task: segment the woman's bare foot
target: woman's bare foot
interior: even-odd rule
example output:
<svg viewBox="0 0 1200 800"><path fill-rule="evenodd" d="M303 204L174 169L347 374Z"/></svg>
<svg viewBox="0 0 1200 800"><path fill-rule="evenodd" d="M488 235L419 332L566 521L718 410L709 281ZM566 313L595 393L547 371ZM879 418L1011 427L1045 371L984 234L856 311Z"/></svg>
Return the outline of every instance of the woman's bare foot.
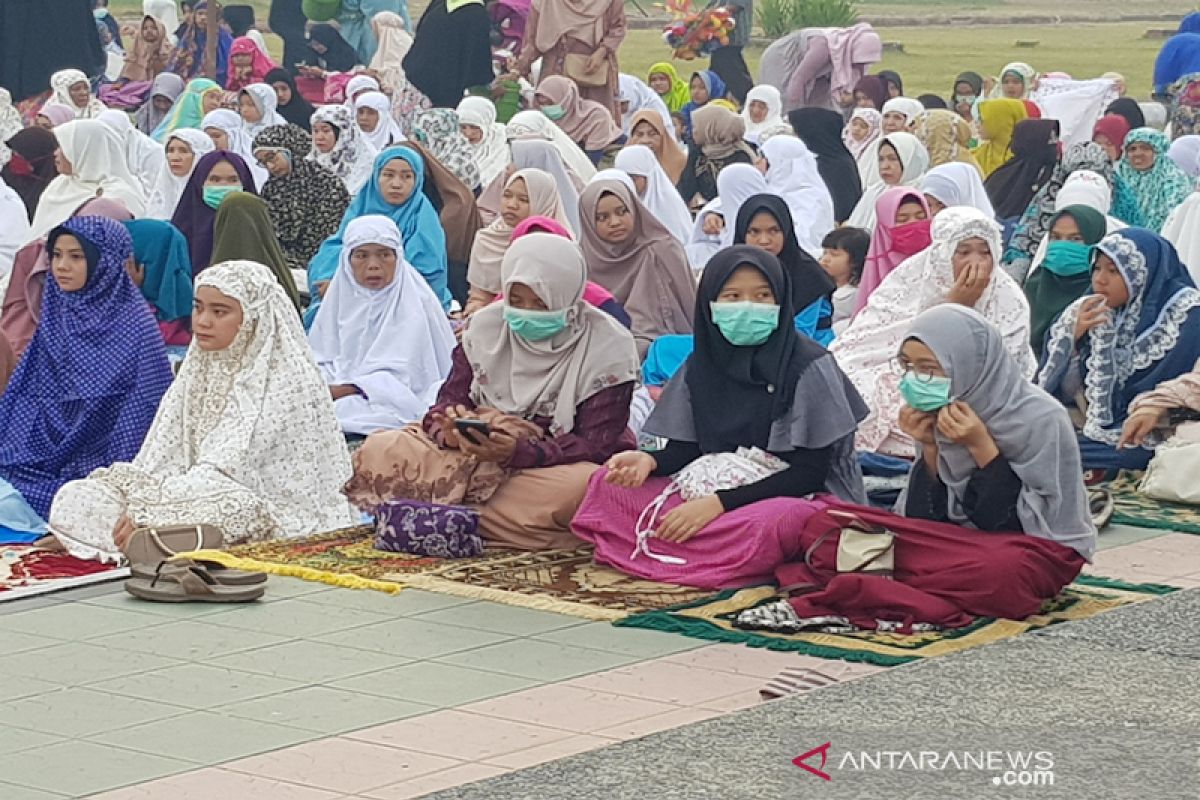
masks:
<svg viewBox="0 0 1200 800"><path fill-rule="evenodd" d="M47 534L33 542L33 546L38 549L44 550L50 552L65 552L65 548L61 542L52 534Z"/></svg>

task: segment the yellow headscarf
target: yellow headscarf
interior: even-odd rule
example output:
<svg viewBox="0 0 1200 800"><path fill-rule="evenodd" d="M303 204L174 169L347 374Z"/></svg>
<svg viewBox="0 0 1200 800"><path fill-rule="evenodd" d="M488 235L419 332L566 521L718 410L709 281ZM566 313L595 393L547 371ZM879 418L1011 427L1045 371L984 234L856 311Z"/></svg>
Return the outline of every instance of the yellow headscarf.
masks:
<svg viewBox="0 0 1200 800"><path fill-rule="evenodd" d="M984 101L979 104L979 112L983 130L987 133L988 139L974 149L973 154L983 172L985 178L1013 157L1010 145L1016 124L1029 116L1023 101L1012 99L995 99Z"/></svg>
<svg viewBox="0 0 1200 800"><path fill-rule="evenodd" d="M680 78L674 66L668 62L659 62L651 66L647 76L648 80L655 74L664 74L671 80L671 88L668 93L660 96L671 113L678 113L691 99L689 84Z"/></svg>

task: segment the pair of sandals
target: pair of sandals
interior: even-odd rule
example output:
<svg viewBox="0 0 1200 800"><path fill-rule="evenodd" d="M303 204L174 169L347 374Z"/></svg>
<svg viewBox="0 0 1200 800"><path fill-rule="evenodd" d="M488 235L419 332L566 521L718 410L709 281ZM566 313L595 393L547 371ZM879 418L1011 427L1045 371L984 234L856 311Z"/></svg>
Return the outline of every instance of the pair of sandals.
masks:
<svg viewBox="0 0 1200 800"><path fill-rule="evenodd" d="M144 564L131 566L131 578L125 582L125 591L139 599L154 602L180 603L185 602L218 603L242 603L253 602L261 598L266 590L267 574L260 572L252 572L226 568L216 562L179 558L161 561L155 568Z"/></svg>

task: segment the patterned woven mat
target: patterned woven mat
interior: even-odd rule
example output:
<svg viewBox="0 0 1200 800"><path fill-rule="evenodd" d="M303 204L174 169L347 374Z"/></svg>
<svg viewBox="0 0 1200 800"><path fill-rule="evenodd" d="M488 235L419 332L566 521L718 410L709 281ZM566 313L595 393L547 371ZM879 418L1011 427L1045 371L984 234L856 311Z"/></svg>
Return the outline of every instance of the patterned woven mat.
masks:
<svg viewBox="0 0 1200 800"><path fill-rule="evenodd" d="M1112 492L1114 503L1113 522L1146 528L1167 530L1200 535L1200 506L1180 504L1157 500L1139 492L1138 487L1143 476L1142 472L1122 471L1116 479L1101 486Z"/></svg>
<svg viewBox="0 0 1200 800"><path fill-rule="evenodd" d="M53 553L34 548L30 545L2 545L0 549L0 602L4 602L122 578L128 575L129 570L93 561L81 560L62 553Z"/></svg>

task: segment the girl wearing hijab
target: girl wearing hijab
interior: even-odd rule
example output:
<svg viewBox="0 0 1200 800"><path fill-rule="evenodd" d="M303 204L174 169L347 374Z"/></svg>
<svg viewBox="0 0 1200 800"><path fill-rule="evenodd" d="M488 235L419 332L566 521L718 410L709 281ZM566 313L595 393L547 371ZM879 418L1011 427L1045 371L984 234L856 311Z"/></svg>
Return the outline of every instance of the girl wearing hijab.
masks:
<svg viewBox="0 0 1200 800"><path fill-rule="evenodd" d="M572 527L578 536L596 545L596 560L638 577L717 589L759 583L794 552L775 531L774 519L785 505L810 494L828 492L855 503L866 497L852 442L856 423L866 415L866 406L825 349L796 333L787 322L793 314L791 281L776 258L756 247L741 245L724 250L708 263L697 296L695 350L664 390L644 430L668 441L664 449L651 453L628 450L609 459L605 471L594 475ZM737 488L727 488L686 502L665 492L671 476L705 456L733 453L743 448L763 451L774 457L775 474ZM659 505L650 524L643 526L638 519L653 505Z"/></svg>
<svg viewBox="0 0 1200 800"><path fill-rule="evenodd" d="M1067 307L1091 291L1091 276L1094 247L1107 234L1107 222L1103 213L1091 207L1071 204L1051 218L1047 247L1044 257L1027 278L1024 288L1031 310L1031 342L1035 355L1041 356L1046 334L1052 324Z"/></svg>
<svg viewBox="0 0 1200 800"><path fill-rule="evenodd" d="M165 72L172 53L172 45L165 25L151 16L144 16L130 45L125 54L125 63L120 74L120 80L130 82L148 82Z"/></svg>
<svg viewBox="0 0 1200 800"><path fill-rule="evenodd" d="M108 109L92 94L90 82L82 71L75 69L64 69L50 76L50 85L52 92L48 102L64 105L72 109L76 119L91 119Z"/></svg>
<svg viewBox="0 0 1200 800"><path fill-rule="evenodd" d="M335 274L345 229L349 222L360 216L376 214L391 218L402 233L406 260L416 268L429 284L442 303L444 309L448 309L451 300L447 282L446 235L435 208L424 193L426 172L423 160L417 153L407 147L390 147L376 157L371 180L352 201L337 232L323 243L308 267L309 286L312 298L307 317L310 322L329 283Z"/></svg>
<svg viewBox="0 0 1200 800"><path fill-rule="evenodd" d="M431 0L415 29L413 46L403 60L403 68L408 81L436 107L455 107L471 87L490 85L495 78L490 41L491 23L483 0ZM543 75L548 74L543 66Z"/></svg>
<svg viewBox="0 0 1200 800"><path fill-rule="evenodd" d="M876 204L876 222L856 297L855 314L864 308L874 292L892 272L906 260L929 247L932 243L930 230L933 216L923 194L907 187L892 187L881 194Z"/></svg>
<svg viewBox="0 0 1200 800"><path fill-rule="evenodd" d="M203 127L201 123L205 115L219 108L222 92L219 85L206 78L197 78L188 83L184 91L175 102L169 111L153 131L151 138L161 143L165 143L167 137L177 129Z"/></svg>
<svg viewBox="0 0 1200 800"><path fill-rule="evenodd" d="M165 346L187 346L191 340L190 322L193 300L192 273L187 243L182 234L169 223L160 219L133 220L123 223L132 238L134 265L131 276L154 315Z"/></svg>
<svg viewBox="0 0 1200 800"><path fill-rule="evenodd" d="M201 127L211 138L217 150L225 150L236 153L246 164L253 178L253 185L257 189L264 185L269 176L267 170L258 164L253 155L253 140L247 131L247 127L240 116L231 110L221 108L206 114L201 123Z"/></svg>
<svg viewBox="0 0 1200 800"><path fill-rule="evenodd" d="M1145 229L1129 228L1106 236L1096 246L1092 258L1092 292L1069 305L1048 331L1037 383L1071 408L1082 392L1084 420L1079 438L1084 469L1144 469L1161 440L1152 435L1137 447L1122 447L1121 431L1132 402L1140 394L1192 370L1200 354L1197 317L1200 295L1170 242Z"/></svg>
<svg viewBox="0 0 1200 800"><path fill-rule="evenodd" d="M492 544L523 549L547 549L579 546L568 528L593 472L616 452L633 446L627 426L639 363L631 335L616 320L582 301L587 272L579 245L552 233L530 233L514 241L501 267L504 300L474 313L463 329L461 346L455 350L450 374L421 426L374 433L355 455L355 473L345 492L361 509L373 509L388 500L471 506L479 511L479 533ZM454 424L458 419L477 419L489 425L490 433L459 433Z"/></svg>
<svg viewBox="0 0 1200 800"><path fill-rule="evenodd" d="M497 122L496 108L491 100L481 97L469 97L463 99L456 109L461 132L470 146L476 166L479 171L479 182L482 187L487 187L504 171L510 162L511 156L505 126Z"/></svg>
<svg viewBox="0 0 1200 800"><path fill-rule="evenodd" d="M1011 147L1015 126L1029 116L1023 103L1013 99L984 100L979 104L980 126L980 136L984 141L972 153L983 172L985 179L1014 156Z"/></svg>
<svg viewBox="0 0 1200 800"><path fill-rule="evenodd" d="M663 100L648 86L638 78L622 73L619 78L619 94L617 99L621 118L622 131L627 136L631 133L634 114L643 111L652 111L657 113L669 132L671 137L675 139L676 133L671 114Z"/></svg>
<svg viewBox="0 0 1200 800"><path fill-rule="evenodd" d="M879 138L882 134L882 114L873 108L861 108L855 108L841 132L841 139L843 144L855 159L860 158Z"/></svg>
<svg viewBox="0 0 1200 800"><path fill-rule="evenodd" d="M276 68L267 72L263 81L274 89L278 102L277 111L280 116L290 124L298 126L306 131L310 131L311 118L315 108L300 94L293 77L286 69Z"/></svg>
<svg viewBox="0 0 1200 800"><path fill-rule="evenodd" d="M746 94L746 103L741 112L746 128L745 139L752 144L759 145L762 133L785 122L782 116L783 105L780 91L773 86L763 84L754 87Z"/></svg>
<svg viewBox="0 0 1200 800"><path fill-rule="evenodd" d="M854 103L856 107L865 108L872 108L882 113L883 106L889 100L889 94L885 82L875 74L862 77L855 85L853 92Z"/></svg>
<svg viewBox="0 0 1200 800"><path fill-rule="evenodd" d="M661 335L692 333L695 287L683 247L659 221L649 213L627 186L617 181L600 180L589 184L580 198L581 243L590 279L610 291L625 308L633 321L632 330L640 355L644 355L653 341Z"/></svg>
<svg viewBox="0 0 1200 800"><path fill-rule="evenodd" d="M671 114L679 113L691 100L691 93L689 84L680 78L673 64L669 62L658 62L650 67L647 78L647 82L650 87L662 100Z"/></svg>
<svg viewBox="0 0 1200 800"><path fill-rule="evenodd" d="M480 172L470 145L461 131L457 114L452 109L440 108L422 112L414 118L411 132L414 140L421 144L430 155L460 180L474 193L480 189Z"/></svg>
<svg viewBox="0 0 1200 800"><path fill-rule="evenodd" d="M180 129L171 134L166 143L166 160L158 175L148 201L146 217L158 220L169 220L173 217L175 210L198 160L215 149L212 139L202 131L194 129Z"/></svg>
<svg viewBox="0 0 1200 800"><path fill-rule="evenodd" d="M208 28L207 23L209 8L206 0L202 0L194 6L190 21L184 24L167 69L185 80L189 80L197 76L203 69L206 55ZM218 84L225 85L227 78L227 69L230 50L233 42L233 36L226 24L221 21L218 30L215 67L217 73L215 77ZM221 13L218 9L214 13Z"/></svg>
<svg viewBox="0 0 1200 800"><path fill-rule="evenodd" d="M0 449L0 478L13 486L39 516L46 518L55 493L65 482L87 476L92 470L132 456L140 446L172 377L162 339L144 300L127 273L125 263L132 253L131 237L121 224L100 217L77 217L52 230L48 239L51 264L39 325L0 401L0 421L5 434Z"/></svg>
<svg viewBox="0 0 1200 800"><path fill-rule="evenodd" d="M692 217L681 197L650 148L642 145L628 145L618 153L614 163L615 168L628 174L634 183L640 200L652 216L656 217L681 243L686 243L690 236L693 223Z"/></svg>
<svg viewBox="0 0 1200 800"><path fill-rule="evenodd" d="M170 221L188 240L193 274L198 274L213 263L212 258L215 221L218 209L226 197L235 192L255 192L254 179L245 161L237 154L228 150L218 149L201 157L196 164Z"/></svg>
<svg viewBox="0 0 1200 800"><path fill-rule="evenodd" d="M982 172L969 147L972 136L970 125L953 112L941 110L927 110L916 117L912 129L913 134L924 144L930 155L931 166L936 167L951 163L962 163L972 166L980 175L982 181Z"/></svg>
<svg viewBox="0 0 1200 800"><path fill-rule="evenodd" d="M875 211L876 203L885 190L893 186L918 187L928 168L928 153L916 137L911 134L902 132L889 134L880 141L877 171L880 179L870 185L866 185L859 201L848 221L849 225L871 231L876 223Z"/></svg>
<svg viewBox="0 0 1200 800"><path fill-rule="evenodd" d="M55 135L60 147L56 157L59 174L47 187L39 201L30 234L32 238L44 236L52 229L61 224L85 202L98 196L119 200L136 216L144 215L146 199L140 183L128 170L125 154L116 134L101 122L94 120L76 120L57 127Z"/></svg>
<svg viewBox="0 0 1200 800"><path fill-rule="evenodd" d="M155 77L146 100L134 115L134 124L137 130L148 136L152 135L168 116L173 105L184 92L184 81L173 73L163 72Z"/></svg>
<svg viewBox="0 0 1200 800"><path fill-rule="evenodd" d="M977 73L968 71L959 74L956 78L951 96L953 101L952 107L954 111L968 123L972 123L974 119L973 110L977 101L983 94L983 78Z"/></svg>
<svg viewBox="0 0 1200 800"><path fill-rule="evenodd" d="M370 91L358 96L354 102L356 121L359 133L377 152L391 146L404 142L407 138L391 115L391 102L382 92Z"/></svg>
<svg viewBox="0 0 1200 800"><path fill-rule="evenodd" d="M756 156L744 139L745 124L740 116L726 109L714 105L697 110L692 117L692 144L690 148L688 163L678 184L679 194L689 203L698 195L706 202L718 197L717 176L727 167L733 164L751 164Z"/></svg>
<svg viewBox="0 0 1200 800"><path fill-rule="evenodd" d="M312 116L313 147L306 159L330 171L342 181L351 198L355 197L370 178L376 153L373 147L362 137L349 111L345 106L334 104L319 107Z"/></svg>
<svg viewBox="0 0 1200 800"><path fill-rule="evenodd" d="M913 456L913 441L898 425L899 412L903 404L899 389L899 377L890 366L914 317L933 306L948 303L974 308L1000 329L1006 349L1023 375L1032 376L1036 366L1029 348L1029 307L1018 285L999 268L999 226L975 209L954 207L941 212L931 225L932 246L907 260L885 278L845 332L837 338L830 349L871 408L871 416L860 425L857 440L858 449L903 457Z"/></svg>
<svg viewBox="0 0 1200 800"><path fill-rule="evenodd" d="M468 279L471 289L464 315L469 316L494 301L501 291L501 265L512 241L515 227L530 217L552 218L567 230L569 239L573 226L565 211L553 177L540 169L525 168L513 172L505 181L501 199L499 216L488 226L479 230L475 237L469 260Z"/></svg>
<svg viewBox="0 0 1200 800"><path fill-rule="evenodd" d="M995 213L980 176L979 170L973 165L957 162L949 162L933 168L922 178L921 189L930 210L931 218L950 206L971 206L982 212L989 219L995 219Z"/></svg>
<svg viewBox="0 0 1200 800"><path fill-rule="evenodd" d="M1036 70L1029 65L1022 62L1013 62L1006 65L1002 70L998 81L989 79L990 87L987 95L992 99L1004 98L1018 100L1027 100L1031 91L1036 89L1039 75Z"/></svg>
<svg viewBox="0 0 1200 800"><path fill-rule="evenodd" d="M803 108L790 112L788 118L797 135L816 157L818 170L833 199L835 220L839 225L848 219L861 196L862 187L854 157L842 140L842 118L837 112L819 108Z"/></svg>
<svg viewBox="0 0 1200 800"><path fill-rule="evenodd" d="M1126 138L1132 128L1125 118L1116 114L1107 114L1096 122L1093 130L1092 141L1099 145L1104 149L1110 160L1115 163L1122 157Z"/></svg>
<svg viewBox="0 0 1200 800"><path fill-rule="evenodd" d="M577 175L566 167L553 146L547 141L535 139L526 139L512 141L512 171L529 168L538 169L548 174L554 179L566 218L572 231L579 231L579 193L585 185ZM482 221L489 224L499 216L501 207L501 195L508 176L507 172L496 179L480 197L478 203Z"/></svg>
<svg viewBox="0 0 1200 800"><path fill-rule="evenodd" d="M197 335L137 454L62 488L50 513L51 529L73 556L117 563L129 535L135 527L208 524L221 526L226 545L309 535L354 524L358 517L338 491L351 472L346 446L337 424L328 390L316 367L293 308L266 267L251 262L229 262L209 268L196 282L193 324Z"/></svg>
<svg viewBox="0 0 1200 800"><path fill-rule="evenodd" d="M571 79L558 75L541 79L536 91L535 101L543 113L549 118L581 149L585 152L594 164L613 157L617 148L624 143L625 137L619 126L615 124L609 108L596 102L583 99L578 88Z"/></svg>
<svg viewBox="0 0 1200 800"><path fill-rule="evenodd" d="M680 146L669 128L662 121L659 114L645 109L634 114L630 121L630 133L626 148L633 146L643 145L650 149L673 186L679 181L687 162L687 154Z"/></svg>
<svg viewBox="0 0 1200 800"><path fill-rule="evenodd" d="M216 264L232 261L250 261L266 266L275 277L297 311L301 309L299 294L287 260L275 236L268 207L262 199L249 192L235 191L228 194L217 209L212 228L212 248L211 263Z"/></svg>
<svg viewBox="0 0 1200 800"><path fill-rule="evenodd" d="M764 168L769 191L784 198L797 225L796 235L801 247L815 258L819 258L822 251L821 242L826 234L836 227L833 200L819 173L815 157L800 139L790 136L774 136L762 146L759 168Z"/></svg>
<svg viewBox="0 0 1200 800"><path fill-rule="evenodd" d="M238 92L239 114L243 122L246 135L251 141L261 131L269 127L288 124L277 112L278 99L273 88L265 83L254 83Z"/></svg>
<svg viewBox="0 0 1200 800"><path fill-rule="evenodd" d="M618 71L617 54L627 31L624 1L620 0L533 0L527 21L523 49L512 68L516 74L528 78L534 62L541 57L541 80L554 76L562 76L574 80L579 86L582 99L597 102L610 111L615 121L621 119L615 103L618 92Z"/></svg>
<svg viewBox="0 0 1200 800"><path fill-rule="evenodd" d="M1004 241L1007 245L1017 222L1037 193L1050 179L1058 162L1058 150L1057 143L1058 127L1054 120L1025 120L1016 125L1010 147L1014 157L990 174L983 185L993 206L997 220L1002 225Z"/></svg>
<svg viewBox="0 0 1200 800"><path fill-rule="evenodd" d="M400 232L388 217L370 215L353 220L346 228L340 262L309 336L315 359L330 390L340 425L344 433L367 435L379 430L395 430L419 421L436 401L438 391L450 371L455 338L440 302L418 272L405 261Z"/></svg>
<svg viewBox="0 0 1200 800"><path fill-rule="evenodd" d="M505 126L510 143L515 144L515 140L537 138L550 142L561 157L562 164L584 183L589 181L596 175L596 165L582 149L556 124L540 110L528 110L517 113Z"/></svg>
<svg viewBox="0 0 1200 800"><path fill-rule="evenodd" d="M1116 165L1116 176L1130 188L1140 210L1142 225L1155 232L1160 231L1171 212L1191 195L1195 182L1167 156L1170 142L1165 134L1150 128L1140 128L1130 132L1125 141L1124 158Z"/></svg>
<svg viewBox="0 0 1200 800"><path fill-rule="evenodd" d="M689 83L689 91L691 99L680 111L685 123L683 137L685 142L694 142L693 134L694 130L693 114L713 101L724 99L728 95L728 90L720 76L710 70L693 73Z"/></svg>
<svg viewBox="0 0 1200 800"><path fill-rule="evenodd" d="M34 218L41 196L58 174L54 154L60 145L52 132L36 127L31 127L22 130L10 138L5 144L11 149L12 155L0 171L0 178L20 196L25 206L29 221Z"/></svg>
<svg viewBox="0 0 1200 800"><path fill-rule="evenodd" d="M278 67L258 46L252 39L243 36L234 40L229 51L227 70L228 77L225 87L228 91L239 92L251 85L265 83L267 74Z"/></svg>

